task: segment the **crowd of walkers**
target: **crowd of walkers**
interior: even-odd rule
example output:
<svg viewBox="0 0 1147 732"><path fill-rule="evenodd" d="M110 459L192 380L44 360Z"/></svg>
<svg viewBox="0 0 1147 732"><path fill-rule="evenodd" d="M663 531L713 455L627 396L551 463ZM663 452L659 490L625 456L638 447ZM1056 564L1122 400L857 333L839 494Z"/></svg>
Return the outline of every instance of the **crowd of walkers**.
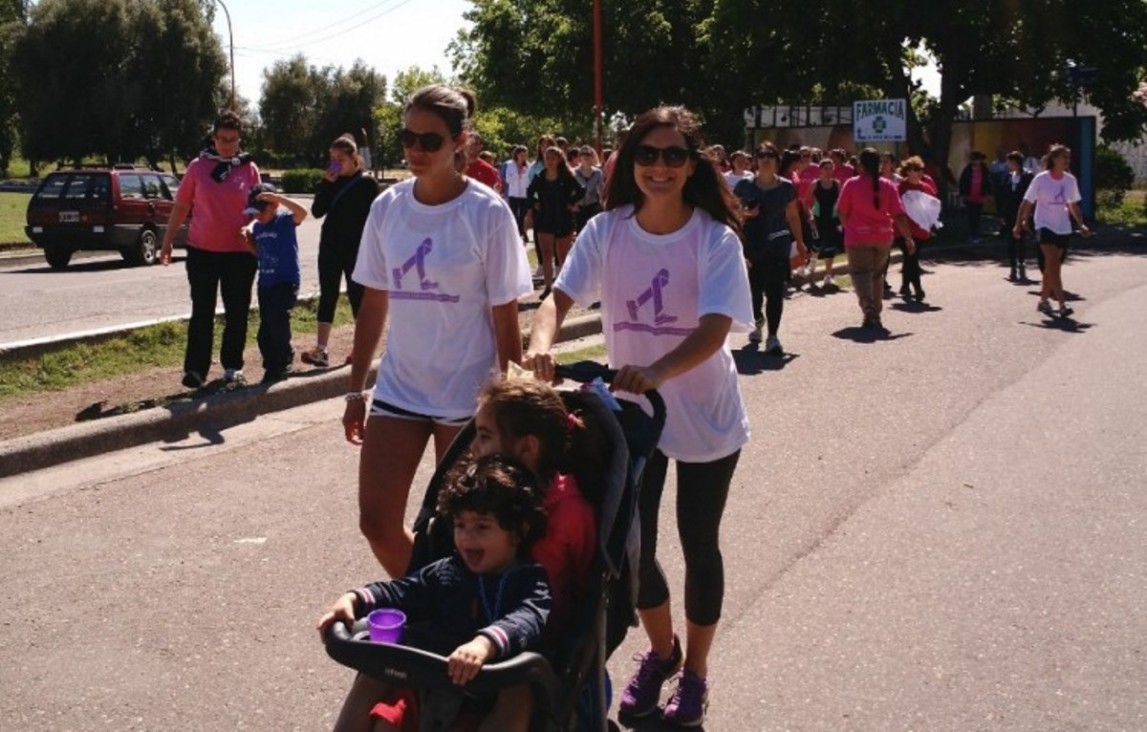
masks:
<svg viewBox="0 0 1147 732"><path fill-rule="evenodd" d="M545 640L550 599L559 618L586 564L594 527L573 478L559 470L563 442L585 426L549 392L496 386L512 363L536 377L539 390L556 379L552 346L570 308L600 304L608 362L618 370L612 389L635 395L657 388L669 409L664 431L647 467L637 510L641 534L635 606L650 646L618 696L621 713L640 718L658 711L670 722L691 727L704 721L709 689L709 661L726 589L718 531L741 451L751 435L728 336L742 332L768 355L784 355L779 331L794 270L819 291L834 289L834 260L845 253L864 328L879 331L891 249L904 252L900 296L923 303L920 254L927 249L941 209L936 184L917 155L902 160L868 147L857 153L761 143L751 151L704 146L699 118L681 106L660 106L641 115L602 164L595 149L546 134L531 149L520 143L500 163L471 126L477 102L467 90L429 85L409 97L398 136L412 177L380 192L350 135L335 139L310 212L320 219L318 339L301 360L325 368L334 310L344 278L356 321L343 423L346 440L359 447L359 528L383 570L398 581L410 568L414 538L404 522L412 483L424 450L432 443L437 461L466 422L477 419L476 457L502 456L508 463L482 463L451 487L452 495L521 493L520 508L552 522L571 509L582 518L545 535L499 517L500 498L481 510L463 502L443 510L453 522L460 556L436 582L502 581L522 567L521 551L577 525L578 541L538 548L519 599L532 607L527 624L471 602L457 608L461 632L450 666L461 684L487 662ZM295 355L290 345L289 308L299 284L295 228L308 212L261 181L257 167L240 149L241 120L229 113L216 122L211 146L192 163L180 188L171 231L195 208L186 263L193 305L183 380L190 389L203 386L210 363L215 300L221 290L226 312L221 358L227 381L240 381L247 306L257 271L260 303L278 325L259 340L268 372L282 379ZM1043 275L1038 310L1068 316L1060 268L1074 220L1086 236L1068 147L1054 145L1037 175L1019 152L1006 156L1006 169L993 172L977 154L959 180L972 236L979 236L983 202L992 194L1009 240L1010 278L1026 279L1024 243L1032 214ZM337 726L341 729L397 729L408 700L360 679L351 690ZM684 558L683 625L675 620L657 532L670 459L676 464L676 526ZM319 623L322 632L336 619L352 619L408 585L379 583L343 595ZM498 700L497 729L522 729L529 693ZM528 348L521 340L519 300L539 298ZM679 680L665 707L658 707L663 686L674 676ZM526 252L532 235L539 267L532 278ZM503 644L504 625L529 634ZM384 336L386 343L373 384L367 382ZM170 235L160 256L170 263Z"/></svg>

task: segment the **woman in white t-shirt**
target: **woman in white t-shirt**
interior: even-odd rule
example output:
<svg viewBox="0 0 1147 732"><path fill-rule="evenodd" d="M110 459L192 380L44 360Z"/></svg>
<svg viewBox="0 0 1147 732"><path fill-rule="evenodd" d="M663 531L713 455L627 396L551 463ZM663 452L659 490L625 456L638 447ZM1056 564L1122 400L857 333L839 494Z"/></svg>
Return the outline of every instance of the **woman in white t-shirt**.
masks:
<svg viewBox="0 0 1147 732"><path fill-rule="evenodd" d="M724 590L723 565L718 543L719 524L740 451L750 432L739 390L736 367L726 339L730 331L747 333L753 328L747 272L742 253L734 201L712 160L704 155L698 119L683 107L660 107L639 116L619 153L616 168L607 185L606 211L590 221L577 240L555 284L554 295L537 312L525 366L542 379L553 379L553 358L548 354L561 323L574 301L586 305L600 299L609 363L620 367L612 388L634 394L657 388L666 401L668 416L659 447L645 469L639 508L642 540L637 609L652 647L621 695L621 713L640 717L656 711L662 684L684 665L682 678L662 715L675 724L696 725L703 719L707 688L708 656L720 614ZM676 509L686 568L685 591L686 640L684 653L673 628L668 585L656 558L657 522L669 458L676 460L678 480Z"/></svg>
<svg viewBox="0 0 1147 732"><path fill-rule="evenodd" d="M521 361L521 346L517 299L533 289L514 218L506 202L493 190L470 181L456 169L456 158L465 154L475 99L467 92L443 86L429 86L415 92L407 103L399 136L413 178L390 187L375 200L366 223L353 278L366 289L356 324L349 392L343 422L348 441L362 446L359 475L360 527L380 563L393 578L405 575L411 557L412 535L403 522L410 487L425 447L432 437L439 460L461 426L475 413L478 394L485 383L510 361ZM386 349L380 361L367 420L367 377L382 334L387 325Z"/></svg>
<svg viewBox="0 0 1147 732"><path fill-rule="evenodd" d="M1048 315L1054 314L1048 298L1054 297L1059 305L1058 315L1065 318L1074 312L1066 305L1062 282L1061 269L1072 230L1072 218L1077 222L1080 235L1088 238L1092 233L1084 223L1079 206L1081 197L1077 181L1068 170L1071 162L1071 150L1062 144L1052 144L1046 157L1046 170L1035 176L1026 192L1013 229L1013 238L1021 238L1025 224L1034 206L1034 224L1042 257L1045 264L1037 310Z"/></svg>

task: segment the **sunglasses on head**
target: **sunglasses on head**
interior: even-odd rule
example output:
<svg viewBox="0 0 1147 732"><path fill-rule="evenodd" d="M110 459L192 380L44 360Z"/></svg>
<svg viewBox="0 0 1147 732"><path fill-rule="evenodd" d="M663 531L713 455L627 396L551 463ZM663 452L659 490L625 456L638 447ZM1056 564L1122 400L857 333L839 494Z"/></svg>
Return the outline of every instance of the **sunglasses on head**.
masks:
<svg viewBox="0 0 1147 732"><path fill-rule="evenodd" d="M661 148L643 144L635 147L634 160L637 165L645 167L655 165L660 158L667 167L676 168L683 167L690 157L690 150L679 146L672 146Z"/></svg>
<svg viewBox="0 0 1147 732"><path fill-rule="evenodd" d="M446 139L443 135L431 132L423 133L417 133L405 128L399 131L398 136L401 145L405 148L414 148L416 144L423 150L430 153L437 152L442 146Z"/></svg>

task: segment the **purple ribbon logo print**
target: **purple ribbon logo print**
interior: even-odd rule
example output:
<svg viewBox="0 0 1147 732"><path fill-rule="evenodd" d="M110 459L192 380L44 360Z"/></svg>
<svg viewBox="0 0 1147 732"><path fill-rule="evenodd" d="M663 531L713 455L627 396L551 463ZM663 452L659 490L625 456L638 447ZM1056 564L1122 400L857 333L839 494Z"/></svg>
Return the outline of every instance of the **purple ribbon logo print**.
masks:
<svg viewBox="0 0 1147 732"><path fill-rule="evenodd" d="M413 255L400 266L392 270L393 286L391 297L398 299L431 300L456 303L460 300L459 296L430 292L438 289L438 283L427 278L425 265L427 257L433 252L434 245L432 239L426 238L418 246ZM403 277L413 269L417 274L419 291L403 291Z"/></svg>
<svg viewBox="0 0 1147 732"><path fill-rule="evenodd" d="M651 281L649 288L642 292L636 299L627 301L626 306L631 322L619 322L614 325L614 331L628 330L648 332L657 335L687 335L692 329L677 327L664 327L678 321L678 317L664 312L663 290L670 285L670 272L666 269L660 269ZM640 322L641 311L651 300L653 304L653 326Z"/></svg>

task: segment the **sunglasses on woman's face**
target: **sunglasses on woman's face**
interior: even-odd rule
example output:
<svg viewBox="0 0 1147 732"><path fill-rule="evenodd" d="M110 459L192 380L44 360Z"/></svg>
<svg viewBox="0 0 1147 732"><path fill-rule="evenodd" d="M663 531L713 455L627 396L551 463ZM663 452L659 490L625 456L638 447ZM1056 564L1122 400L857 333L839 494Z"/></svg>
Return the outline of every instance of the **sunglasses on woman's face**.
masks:
<svg viewBox="0 0 1147 732"><path fill-rule="evenodd" d="M666 167L677 168L684 166L690 156L690 150L679 146L672 146L661 148L648 145L638 145L635 150L634 159L636 164L643 167L655 165L660 157Z"/></svg>
<svg viewBox="0 0 1147 732"><path fill-rule="evenodd" d="M398 135L400 143L404 148L414 148L417 142L418 147L427 152L433 153L438 151L444 143L446 138L440 134L431 132L423 133L417 133L405 128L399 131Z"/></svg>
<svg viewBox="0 0 1147 732"><path fill-rule="evenodd" d="M758 150L755 154L756 158L761 159L775 159L778 157L777 153L773 152L769 150Z"/></svg>

